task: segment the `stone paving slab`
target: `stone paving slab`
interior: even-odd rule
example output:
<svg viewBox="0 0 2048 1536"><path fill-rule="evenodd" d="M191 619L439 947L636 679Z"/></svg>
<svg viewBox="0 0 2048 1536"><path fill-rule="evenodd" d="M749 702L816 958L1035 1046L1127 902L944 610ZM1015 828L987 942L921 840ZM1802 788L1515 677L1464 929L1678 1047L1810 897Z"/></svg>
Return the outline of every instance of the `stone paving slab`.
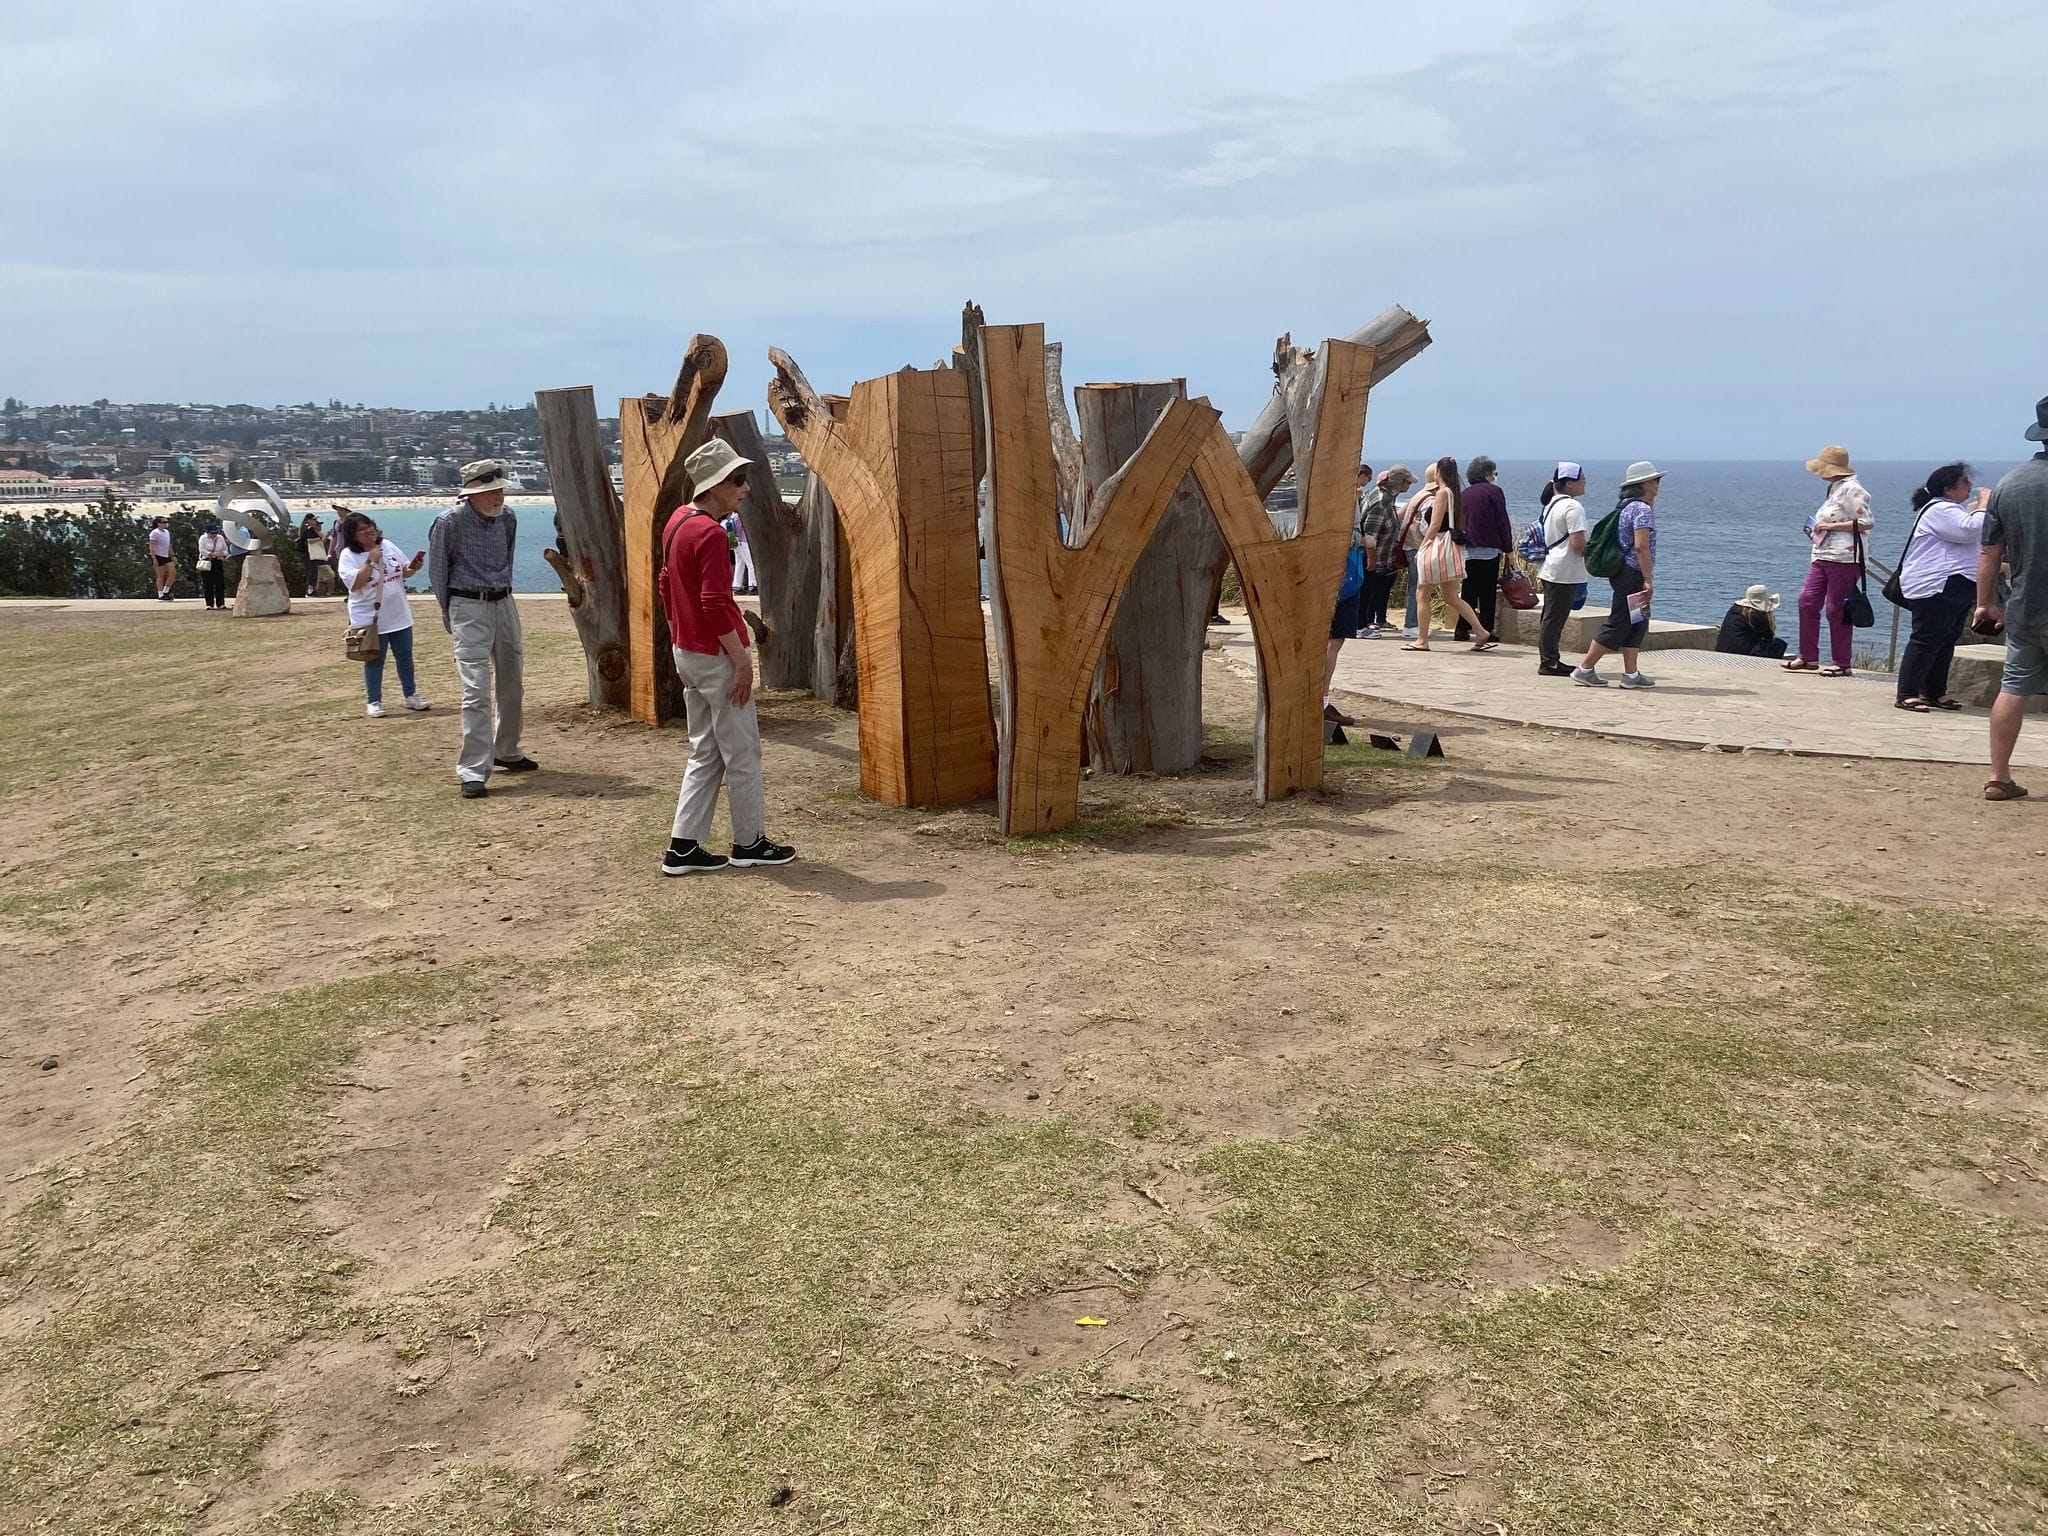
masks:
<svg viewBox="0 0 2048 1536"><path fill-rule="evenodd" d="M1646 656L1644 669L1659 685L1643 692L1620 690L1618 658L1602 664L1611 686L1595 689L1537 675L1534 649L1511 645L1483 654L1433 640L1430 653L1403 652L1398 637L1348 642L1339 660L1335 689L1420 709L1627 738L1723 749L1985 766L1988 762L1987 714L1981 709L1915 715L1894 709L1894 679L1888 674L1867 674L1839 680L1785 672L1773 661L1678 649ZM2020 737L2015 766L2048 767L2048 716L2036 707ZM1227 661L1245 671L1255 670L1256 658L1249 627L1241 618L1216 633Z"/></svg>

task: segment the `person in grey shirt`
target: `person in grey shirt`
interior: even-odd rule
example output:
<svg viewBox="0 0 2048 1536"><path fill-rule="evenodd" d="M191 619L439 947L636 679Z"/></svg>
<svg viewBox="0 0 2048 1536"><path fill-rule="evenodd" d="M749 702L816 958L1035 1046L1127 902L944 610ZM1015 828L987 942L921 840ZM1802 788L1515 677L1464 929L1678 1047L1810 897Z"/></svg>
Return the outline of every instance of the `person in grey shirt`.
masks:
<svg viewBox="0 0 2048 1536"><path fill-rule="evenodd" d="M515 773L533 771L540 766L520 748L523 707L523 642L519 615L512 593L516 516L505 504L505 493L513 484L503 461L483 460L461 466L458 505L438 516L429 529L428 577L447 631L452 634L461 690L462 741L457 768L463 798L483 798L492 769Z"/></svg>
<svg viewBox="0 0 2048 1536"><path fill-rule="evenodd" d="M2048 449L2004 475L1992 493L1983 521L1977 583L1976 625L1980 632L2004 631L2006 651L2000 691L1989 716L1991 774L1983 792L1985 800L2006 801L2024 797L2028 792L2011 779L2011 761L2030 698L2048 692ZM2048 397L2036 406L2037 422L2024 433L2031 442L2048 443ZM2000 595L2001 565L2009 573L2010 589Z"/></svg>

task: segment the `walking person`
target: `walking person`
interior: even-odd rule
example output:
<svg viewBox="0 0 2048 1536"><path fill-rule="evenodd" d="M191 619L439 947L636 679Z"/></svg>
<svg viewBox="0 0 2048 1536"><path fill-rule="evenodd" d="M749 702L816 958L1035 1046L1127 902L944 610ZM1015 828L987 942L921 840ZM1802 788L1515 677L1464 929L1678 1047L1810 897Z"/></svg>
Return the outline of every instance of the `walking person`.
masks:
<svg viewBox="0 0 2048 1536"><path fill-rule="evenodd" d="M1587 579L1585 559L1588 525L1581 499L1587 486L1584 468L1574 461L1559 461L1542 493L1544 554L1538 570L1542 601L1539 641L1539 676L1570 677L1573 668L1563 663L1560 652L1563 629L1576 603L1579 588Z"/></svg>
<svg viewBox="0 0 2048 1536"><path fill-rule="evenodd" d="M315 595L318 569L328 563L328 543L318 516L308 511L302 518L295 539L295 544L302 563L305 586L304 596L309 598Z"/></svg>
<svg viewBox="0 0 2048 1536"><path fill-rule="evenodd" d="M232 549L222 530L222 524L216 519L208 522L198 541L196 568L200 576L204 603L207 610L224 610L226 606L225 593L227 567Z"/></svg>
<svg viewBox="0 0 2048 1536"><path fill-rule="evenodd" d="M766 836L762 758L747 626L734 599L733 553L721 525L745 499L750 462L723 441L715 439L694 451L684 464L697 495L671 515L664 532L660 589L684 695L691 752L682 779L670 841L661 865L663 876L683 876L727 868L787 864L797 851ZM732 846L730 858L705 848L721 783L727 791Z"/></svg>
<svg viewBox="0 0 2048 1536"><path fill-rule="evenodd" d="M447 631L453 636L456 663L462 689L462 733L457 772L463 798L482 798L493 770L515 773L534 771L540 766L522 750L520 739L523 716L523 636L512 587L517 528L516 515L504 502L513 483L502 460L479 460L460 467L457 506L437 516L429 531L428 574Z"/></svg>
<svg viewBox="0 0 2048 1536"><path fill-rule="evenodd" d="M1976 625L1982 630L2004 629L2006 652L2000 692L1993 705L1990 720L1991 776L1983 791L1985 800L2008 801L2024 797L2027 791L2011 779L2011 759L2031 698L2048 692L2048 448L2004 475L1990 496L1982 528L1982 544L1977 575ZM2048 397L2036 406L2036 422L2024 434L2031 442L2048 445ZM2001 570L2010 581L2010 591L2001 595Z"/></svg>
<svg viewBox="0 0 2048 1536"><path fill-rule="evenodd" d="M339 579L345 592L349 626L375 627L380 643L376 659L363 663L368 718L383 718L382 685L386 652L394 662L406 709L425 712L431 706L417 691L413 655L413 618L404 583L421 569L425 556L417 553L408 563L401 549L383 538L377 524L368 515L347 511L339 523Z"/></svg>
<svg viewBox="0 0 2048 1536"><path fill-rule="evenodd" d="M1429 510L1440 484L1437 462L1426 465L1421 489L1403 505L1399 539L1402 546L1402 564L1407 574L1403 638L1411 641L1419 637L1418 614L1418 586L1415 557L1428 523Z"/></svg>
<svg viewBox="0 0 2048 1536"><path fill-rule="evenodd" d="M153 519L147 538L147 545L157 590L156 597L161 603L174 601L172 590L176 577L176 566L167 518L159 516Z"/></svg>
<svg viewBox="0 0 2048 1536"><path fill-rule="evenodd" d="M724 519L723 526L728 536L734 564L733 591L743 595L756 593L756 575L744 522L736 512Z"/></svg>
<svg viewBox="0 0 2048 1536"><path fill-rule="evenodd" d="M1406 560L1401 541L1401 515L1398 498L1415 484L1413 474L1402 464L1384 470L1365 494L1357 525L1365 556L1366 580L1361 603L1362 635L1375 637L1391 627L1386 610L1394 582Z"/></svg>
<svg viewBox="0 0 2048 1536"><path fill-rule="evenodd" d="M1446 456L1436 461L1438 487L1427 509L1427 523L1411 567L1411 577L1418 586L1418 639L1402 648L1411 651L1428 651L1434 600L1439 598L1469 626L1476 637L1471 647L1475 652L1495 649L1499 641L1472 610L1460 591L1465 571L1460 479L1455 459Z"/></svg>
<svg viewBox="0 0 2048 1536"><path fill-rule="evenodd" d="M1947 691L1955 649L1977 603L1976 573L1982 545L1989 490L1972 491L1970 465L1957 461L1935 469L1912 497L1916 518L1898 567L1897 589L1912 617L1911 632L1898 666L1895 707L1912 713L1962 708Z"/></svg>
<svg viewBox="0 0 2048 1536"><path fill-rule="evenodd" d="M1654 584L1657 538L1654 508L1661 486L1662 472L1649 460L1630 464L1620 490L1616 529L1623 562L1610 578L1613 594L1610 615L1587 650L1581 665L1570 673L1573 683L1583 686L1606 686L1606 681L1597 674L1597 664L1608 652L1621 652L1624 670L1620 685L1625 689L1648 689L1655 685L1639 668L1640 644L1646 633Z"/></svg>
<svg viewBox="0 0 2048 1536"><path fill-rule="evenodd" d="M1504 492L1497 483L1498 470L1495 461L1484 455L1473 458L1468 465L1461 509L1466 542L1464 549L1465 571L1460 593L1486 633L1496 634L1497 598L1507 556L1515 541ZM1454 639L1464 641L1470 638L1471 626L1461 617L1454 631Z"/></svg>
<svg viewBox="0 0 2048 1536"><path fill-rule="evenodd" d="M1366 578L1363 510L1372 472L1368 464L1360 463L1356 475L1357 489L1347 548L1345 574L1336 596L1326 649L1323 701L1323 718L1327 722L1348 726L1356 723L1352 718L1336 707L1331 696L1335 670L1344 643L1360 635ZM1350 586L1355 572L1357 586Z"/></svg>
<svg viewBox="0 0 2048 1536"><path fill-rule="evenodd" d="M1850 590L1857 585L1863 565L1861 542L1873 528L1869 496L1853 471L1846 448L1832 444L1805 465L1808 471L1827 481L1830 488L1808 531L1812 546L1809 570L1798 600L1799 653L1782 663L1787 671L1815 671L1826 677L1849 677L1852 673L1853 630L1842 609ZM1817 662L1822 611L1828 618L1832 663L1824 667Z"/></svg>
<svg viewBox="0 0 2048 1536"><path fill-rule="evenodd" d="M1787 642L1776 634L1774 615L1782 599L1762 584L1754 584L1725 613L1717 634L1714 650L1719 653L1774 659L1781 659L1787 651Z"/></svg>

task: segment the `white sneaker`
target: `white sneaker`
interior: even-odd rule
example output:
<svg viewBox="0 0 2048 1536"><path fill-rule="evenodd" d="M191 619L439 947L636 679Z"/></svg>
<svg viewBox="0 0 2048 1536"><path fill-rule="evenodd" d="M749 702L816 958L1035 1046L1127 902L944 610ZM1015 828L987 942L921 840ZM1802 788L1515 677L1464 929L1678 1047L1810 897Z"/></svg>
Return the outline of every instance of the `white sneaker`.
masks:
<svg viewBox="0 0 2048 1536"><path fill-rule="evenodd" d="M366 713L369 718L385 718L386 711L381 703L368 703Z"/></svg>
<svg viewBox="0 0 2048 1536"><path fill-rule="evenodd" d="M404 702L407 709L415 711L427 711L432 707L423 697L417 694L406 695Z"/></svg>

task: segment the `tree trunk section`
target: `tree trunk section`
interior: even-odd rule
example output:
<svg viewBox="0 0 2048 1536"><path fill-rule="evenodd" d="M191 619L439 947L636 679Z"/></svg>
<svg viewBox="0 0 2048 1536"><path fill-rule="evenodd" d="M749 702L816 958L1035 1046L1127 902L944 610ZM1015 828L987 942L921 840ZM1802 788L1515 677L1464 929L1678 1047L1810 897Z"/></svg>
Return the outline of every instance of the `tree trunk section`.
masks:
<svg viewBox="0 0 2048 1536"><path fill-rule="evenodd" d="M953 369L908 370L855 385L841 422L811 388L791 359L775 350L770 407L831 494L845 531L856 639L862 792L888 804L959 804L989 797L995 790L994 732L977 573L971 408L967 379Z"/></svg>
<svg viewBox="0 0 2048 1536"><path fill-rule="evenodd" d="M1170 400L1133 456L1096 488L1075 524L1086 533L1078 547L1061 541L1057 522L1062 491L1049 403L1043 326L983 326L976 349L985 398L990 492L989 547L991 610L995 617L1002 718L999 740L999 810L1005 835L1053 831L1072 824L1077 815L1084 713L1089 691L1126 580L1205 440L1221 430L1218 414L1206 401Z"/></svg>
<svg viewBox="0 0 2048 1536"><path fill-rule="evenodd" d="M813 636L811 689L818 698L841 708L855 708L858 693L851 662L854 643L854 610L851 571L844 530L829 490L814 468L809 471L801 501L807 535L814 546L818 569L817 622ZM843 421L848 401L846 396L824 395L824 406L835 421Z"/></svg>
<svg viewBox="0 0 2048 1536"><path fill-rule="evenodd" d="M668 516L694 493L683 465L689 454L708 440L711 405L727 371L725 346L715 337L698 335L692 337L674 388L667 400L654 395L624 399L620 407L631 707L635 719L657 727L681 712L681 685L675 670L666 616L659 598L660 538Z"/></svg>
<svg viewBox="0 0 2048 1536"><path fill-rule="evenodd" d="M1329 622L1348 551L1357 464L1374 361L1373 348L1333 339L1316 358L1298 353L1281 385L1301 499L1299 532L1283 539L1265 510L1264 498L1244 460L1218 428L1203 446L1193 471L1243 579L1259 660L1254 745L1255 796L1261 804L1322 783L1323 747L1321 688Z"/></svg>
<svg viewBox="0 0 2048 1536"><path fill-rule="evenodd" d="M588 386L538 391L535 400L563 550L547 552L562 581L586 660L589 704L599 708L627 710L632 702L628 640L623 506L611 481L601 441L593 390Z"/></svg>
<svg viewBox="0 0 2048 1536"><path fill-rule="evenodd" d="M1089 761L1097 771L1175 773L1193 769L1202 754L1202 663L1212 595L1208 570L1225 545L1193 479L1182 480L1132 572L1111 627L1088 705L1086 727ZM1129 458L1170 400L1185 397L1185 380L1164 382L1083 385L1076 393L1085 483L1098 484Z"/></svg>
<svg viewBox="0 0 2048 1536"><path fill-rule="evenodd" d="M809 690L812 684L814 639L819 599L818 553L803 522L802 509L786 505L771 470L755 412L750 410L719 415L712 420L712 432L753 463L747 471L749 495L739 510L756 566L761 617L765 632L759 638L761 681L768 688Z"/></svg>

